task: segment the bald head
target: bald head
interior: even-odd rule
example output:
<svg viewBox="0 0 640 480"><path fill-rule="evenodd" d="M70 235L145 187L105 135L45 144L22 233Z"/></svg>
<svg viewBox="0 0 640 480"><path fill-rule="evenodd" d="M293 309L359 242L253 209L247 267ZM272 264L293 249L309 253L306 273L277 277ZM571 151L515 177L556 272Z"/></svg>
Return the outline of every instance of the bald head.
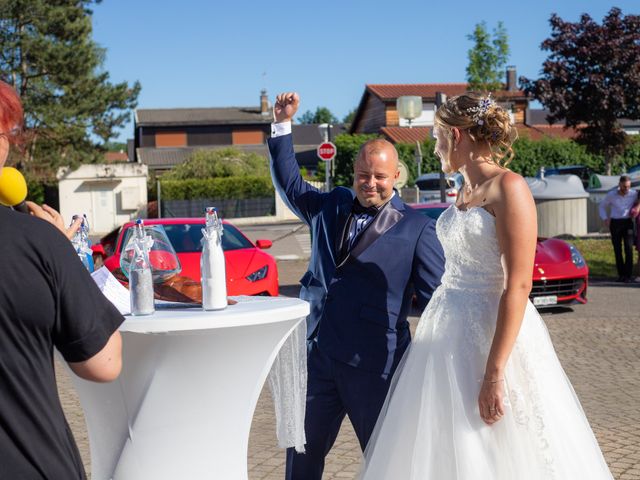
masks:
<svg viewBox="0 0 640 480"><path fill-rule="evenodd" d="M354 163L354 180L353 187L359 202L364 206L380 206L388 201L392 195L395 182L399 175L398 164L398 155L394 145L383 139L372 139L363 144Z"/></svg>
<svg viewBox="0 0 640 480"><path fill-rule="evenodd" d="M356 167L357 162L364 158L367 158L372 155L380 155L384 156L390 160L397 170L398 164L398 156L397 151L392 143L384 139L377 138L369 140L363 144L360 148L354 164L354 172Z"/></svg>

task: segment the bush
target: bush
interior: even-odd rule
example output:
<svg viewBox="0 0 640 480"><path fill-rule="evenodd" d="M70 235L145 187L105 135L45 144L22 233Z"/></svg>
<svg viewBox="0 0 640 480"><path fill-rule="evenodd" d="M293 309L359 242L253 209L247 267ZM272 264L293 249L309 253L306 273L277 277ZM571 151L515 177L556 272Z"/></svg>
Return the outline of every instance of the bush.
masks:
<svg viewBox="0 0 640 480"><path fill-rule="evenodd" d="M166 200L182 200L204 198L235 199L242 199L268 197L274 195L274 189L270 177L260 176L250 176L215 178L193 178L178 180L166 179L166 174L161 180L161 199Z"/></svg>
<svg viewBox="0 0 640 480"><path fill-rule="evenodd" d="M585 147L571 140L565 139L551 139L531 140L527 138L521 138L515 141L513 147L515 155L513 161L508 165L512 170L524 176L534 177L541 167L554 167L572 165L585 165L597 172L604 172L604 157L588 153Z"/></svg>
<svg viewBox="0 0 640 480"><path fill-rule="evenodd" d="M164 173L163 178L174 180L251 176L270 176L268 162L266 158L254 153L244 152L234 148L225 148L218 150L204 149L195 151L186 162L173 168L170 172Z"/></svg>

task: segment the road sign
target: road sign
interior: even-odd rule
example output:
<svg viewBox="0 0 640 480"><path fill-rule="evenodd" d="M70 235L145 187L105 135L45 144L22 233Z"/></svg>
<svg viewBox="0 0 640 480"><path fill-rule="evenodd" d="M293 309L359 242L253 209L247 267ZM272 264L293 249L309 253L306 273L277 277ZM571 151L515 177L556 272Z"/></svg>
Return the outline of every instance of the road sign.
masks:
<svg viewBox="0 0 640 480"><path fill-rule="evenodd" d="M403 188L406 184L408 179L408 170L405 164L401 161L399 161L398 165L398 169L400 173L400 174L397 180L396 179L395 187L399 189Z"/></svg>
<svg viewBox="0 0 640 480"><path fill-rule="evenodd" d="M327 162L332 160L336 157L337 150L336 146L331 142L324 142L317 147L317 154L320 159Z"/></svg>

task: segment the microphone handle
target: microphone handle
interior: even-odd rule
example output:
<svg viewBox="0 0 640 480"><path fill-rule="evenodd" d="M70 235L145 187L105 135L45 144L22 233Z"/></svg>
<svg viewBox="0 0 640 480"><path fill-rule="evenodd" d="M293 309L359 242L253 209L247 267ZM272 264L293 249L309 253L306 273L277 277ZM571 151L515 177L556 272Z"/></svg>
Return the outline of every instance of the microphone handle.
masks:
<svg viewBox="0 0 640 480"><path fill-rule="evenodd" d="M13 209L20 212L27 214L29 214L30 213L25 201L23 201L18 204L11 207L13 208Z"/></svg>

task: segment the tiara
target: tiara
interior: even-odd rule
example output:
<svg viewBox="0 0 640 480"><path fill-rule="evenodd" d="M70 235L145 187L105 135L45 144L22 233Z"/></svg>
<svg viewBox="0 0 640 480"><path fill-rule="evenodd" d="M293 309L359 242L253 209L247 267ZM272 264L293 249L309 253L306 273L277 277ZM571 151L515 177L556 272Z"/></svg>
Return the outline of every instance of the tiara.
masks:
<svg viewBox="0 0 640 480"><path fill-rule="evenodd" d="M466 110L467 114L471 116L474 122L478 125L483 125L485 116L490 107L496 104L491 98L491 93L489 93L487 97L480 99L477 106L467 108Z"/></svg>

